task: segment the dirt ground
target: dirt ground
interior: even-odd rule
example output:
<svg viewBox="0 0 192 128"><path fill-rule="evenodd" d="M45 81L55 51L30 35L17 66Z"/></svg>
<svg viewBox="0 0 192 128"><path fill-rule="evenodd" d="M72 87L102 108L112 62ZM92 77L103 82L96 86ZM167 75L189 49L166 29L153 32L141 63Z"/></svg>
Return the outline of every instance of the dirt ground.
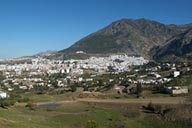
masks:
<svg viewBox="0 0 192 128"><path fill-rule="evenodd" d="M75 101L80 102L88 102L92 103L90 102L97 103L115 103L119 104L117 103L136 104L148 104L150 102L157 104L181 104L186 103L186 99L188 98L182 97L163 97L159 98L144 98L140 99L142 98L137 99L139 98L131 99L100 99L88 98L78 99Z"/></svg>

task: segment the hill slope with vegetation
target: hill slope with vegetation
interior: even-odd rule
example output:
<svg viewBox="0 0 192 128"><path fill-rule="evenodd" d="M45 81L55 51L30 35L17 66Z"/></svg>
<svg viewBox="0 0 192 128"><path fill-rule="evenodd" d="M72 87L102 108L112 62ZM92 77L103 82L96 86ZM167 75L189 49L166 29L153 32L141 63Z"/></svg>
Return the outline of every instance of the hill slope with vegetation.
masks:
<svg viewBox="0 0 192 128"><path fill-rule="evenodd" d="M124 53L130 55L137 55L145 57L150 58L150 50L154 47L158 46L162 46L166 44L168 40L175 36L180 34L187 30L190 27L192 27L192 24L182 25L167 25L154 21L146 19L139 19L135 20L129 19L123 19L114 22L108 26L92 34L91 34L75 43L71 46L68 48L58 52L57 56L73 54L74 56L77 51L82 51L88 54L105 54Z"/></svg>

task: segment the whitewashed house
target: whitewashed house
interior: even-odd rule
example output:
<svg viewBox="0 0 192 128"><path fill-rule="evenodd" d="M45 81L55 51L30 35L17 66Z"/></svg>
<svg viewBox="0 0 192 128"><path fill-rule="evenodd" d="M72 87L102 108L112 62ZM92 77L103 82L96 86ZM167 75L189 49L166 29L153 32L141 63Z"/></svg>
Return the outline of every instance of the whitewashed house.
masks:
<svg viewBox="0 0 192 128"><path fill-rule="evenodd" d="M187 94L188 92L188 87L184 86L180 87L178 86L174 86L172 87L167 87L166 90L168 93L173 94Z"/></svg>
<svg viewBox="0 0 192 128"><path fill-rule="evenodd" d="M10 98L9 97L9 96L6 92L0 91L0 99Z"/></svg>
<svg viewBox="0 0 192 128"><path fill-rule="evenodd" d="M173 77L178 77L180 75L180 71L174 71L173 75L175 76Z"/></svg>

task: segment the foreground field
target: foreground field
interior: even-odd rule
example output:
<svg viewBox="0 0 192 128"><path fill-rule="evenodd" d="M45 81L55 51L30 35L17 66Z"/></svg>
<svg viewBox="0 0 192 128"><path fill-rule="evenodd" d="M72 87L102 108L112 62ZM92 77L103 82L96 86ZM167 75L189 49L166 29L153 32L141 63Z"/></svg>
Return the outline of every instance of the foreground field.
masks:
<svg viewBox="0 0 192 128"><path fill-rule="evenodd" d="M94 99L74 99L69 96L58 95L49 97L48 95L43 95L36 98L39 96L33 96L32 98L36 103L37 107L36 105L33 109L25 107L26 103L18 104L7 109L0 108L0 127L3 128L163 128L189 128L191 127L184 124L168 121L161 120L158 116L152 113L147 113L143 112L141 106L148 103L150 101L159 103L179 105L181 101L184 101L184 98L175 97L171 98L161 98L143 99L117 99L113 100L113 99L108 100Z"/></svg>

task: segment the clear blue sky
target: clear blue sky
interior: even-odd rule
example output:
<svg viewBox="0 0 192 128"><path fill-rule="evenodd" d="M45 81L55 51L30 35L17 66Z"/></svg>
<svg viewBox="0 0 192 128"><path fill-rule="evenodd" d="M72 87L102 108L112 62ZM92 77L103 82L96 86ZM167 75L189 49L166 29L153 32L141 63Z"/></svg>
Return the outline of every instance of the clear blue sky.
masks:
<svg viewBox="0 0 192 128"><path fill-rule="evenodd" d="M192 0L0 0L0 58L8 58L28 55L32 55L37 53L49 50L61 50L71 45L83 37L104 27L114 21L119 19L126 18L136 19L141 18L146 18L158 21L167 24L173 23L178 24L192 23Z"/></svg>

